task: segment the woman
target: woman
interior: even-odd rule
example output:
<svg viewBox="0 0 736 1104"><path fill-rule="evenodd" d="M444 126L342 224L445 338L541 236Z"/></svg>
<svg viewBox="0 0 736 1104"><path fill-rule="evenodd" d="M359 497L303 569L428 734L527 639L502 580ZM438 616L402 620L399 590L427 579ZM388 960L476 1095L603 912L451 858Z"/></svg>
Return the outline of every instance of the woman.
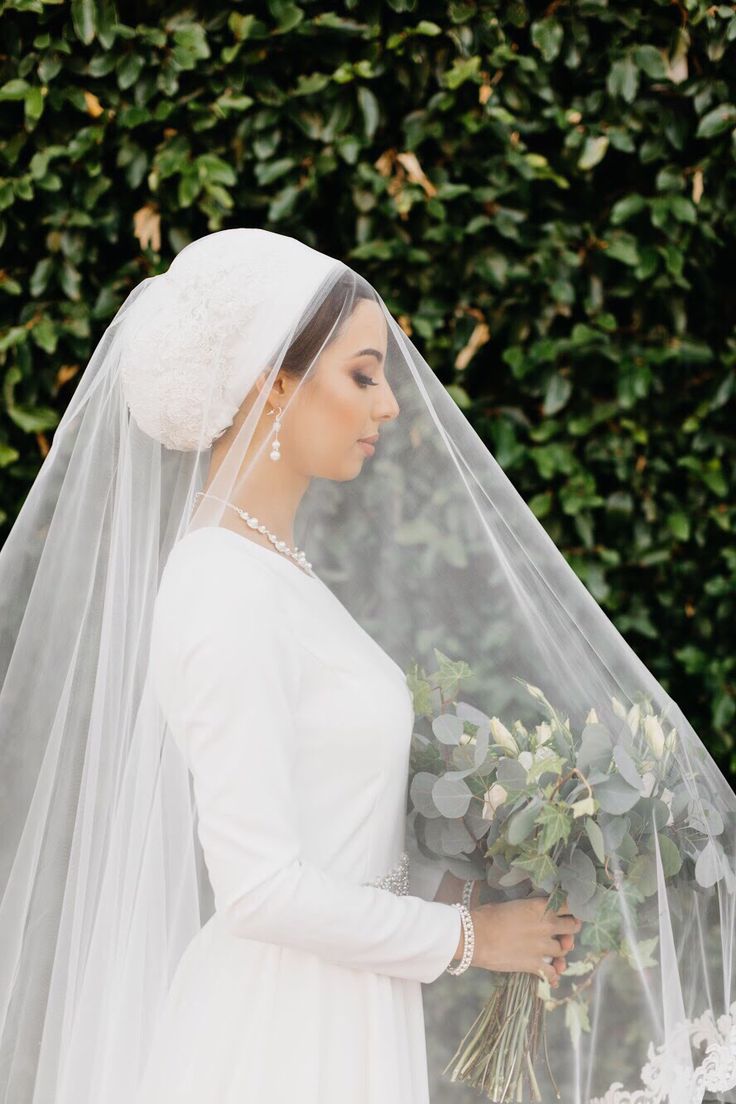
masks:
<svg viewBox="0 0 736 1104"><path fill-rule="evenodd" d="M528 708L514 675L532 675L572 717L646 691L673 716L676 708L606 620L372 288L342 263L281 234L242 228L209 235L184 248L166 273L135 287L102 338L0 558L8 640L0 701L13 783L2 906L2 1086L8 1100L201 1103L252 1100L417 1104L461 1091L426 1065L455 1046L467 1023L434 1017L459 999L464 1022L478 997L467 969L536 974L556 990L581 923L567 905L545 910L549 898L520 883L501 894L476 853L437 816L434 850L407 820L407 775L416 704L405 672L438 649L476 669L475 705L507 716ZM659 886L658 904L671 933L657 972L637 949L637 923L626 917L634 948L626 979L605 964L594 976L596 1022L582 1044L557 1027L552 1068L565 1098L587 1101L610 1087L612 1070L633 1089L652 1039L679 1048L676 1012L702 1013L704 979L719 1013L731 993L717 989L725 956L713 909L733 904L733 887L726 878L690 916L681 914L668 887ZM729 789L680 714L684 764L695 751L723 813L733 812ZM612 1067L603 1060L598 1032L626 1024L634 1028ZM422 984L439 994L425 1024ZM720 834L719 860L734 829L732 818Z"/></svg>

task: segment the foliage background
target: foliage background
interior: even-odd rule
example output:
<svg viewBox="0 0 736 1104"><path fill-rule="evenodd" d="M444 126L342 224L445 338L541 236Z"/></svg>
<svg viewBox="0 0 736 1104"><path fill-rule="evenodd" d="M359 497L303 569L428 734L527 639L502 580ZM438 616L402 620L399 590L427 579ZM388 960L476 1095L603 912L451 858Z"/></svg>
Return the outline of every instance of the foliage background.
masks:
<svg viewBox="0 0 736 1104"><path fill-rule="evenodd" d="M688 716L725 773L736 771L733 731L736 710L734 488L735 299L736 5L687 0L583 0L552 3L384 0L170 4L13 0L0 4L0 376L0 539L4 539L51 442L53 431L100 335L134 283L163 269L189 240L225 226L258 225L294 235L358 268L376 286L606 613Z"/></svg>

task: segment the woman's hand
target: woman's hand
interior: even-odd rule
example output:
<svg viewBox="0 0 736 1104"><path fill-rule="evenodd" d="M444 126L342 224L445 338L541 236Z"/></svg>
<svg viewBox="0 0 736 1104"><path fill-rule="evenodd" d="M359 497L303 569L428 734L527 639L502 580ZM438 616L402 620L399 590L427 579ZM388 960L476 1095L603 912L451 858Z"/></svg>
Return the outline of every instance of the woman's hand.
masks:
<svg viewBox="0 0 736 1104"><path fill-rule="evenodd" d="M559 975L566 968L565 956L574 946L574 935L582 926L582 922L570 914L566 900L557 912L545 910L549 897L536 897L481 905L471 908L475 937L473 955L471 965L494 971L511 972L529 972L545 978L555 987L559 984ZM462 958L464 943L464 931L460 937L455 958Z"/></svg>

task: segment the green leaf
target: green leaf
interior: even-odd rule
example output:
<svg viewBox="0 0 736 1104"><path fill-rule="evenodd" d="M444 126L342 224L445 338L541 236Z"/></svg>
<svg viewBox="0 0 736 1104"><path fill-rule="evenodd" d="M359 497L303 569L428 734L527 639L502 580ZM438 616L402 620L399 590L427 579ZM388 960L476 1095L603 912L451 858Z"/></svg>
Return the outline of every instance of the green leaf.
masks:
<svg viewBox="0 0 736 1104"><path fill-rule="evenodd" d="M620 236L611 240L605 252L606 256L620 261L624 264L631 266L636 266L639 262L639 254L636 240L628 236Z"/></svg>
<svg viewBox="0 0 736 1104"><path fill-rule="evenodd" d="M544 854L512 859L511 868L518 868L528 873L535 885L540 888L552 887L557 877L557 867L549 855Z"/></svg>
<svg viewBox="0 0 736 1104"><path fill-rule="evenodd" d="M572 818L566 807L558 802L546 802L540 810L537 819L541 830L539 835L538 846L540 851L547 852L560 841L564 842L568 839L572 826Z"/></svg>
<svg viewBox="0 0 736 1104"><path fill-rule="evenodd" d="M606 856L603 835L599 825L592 817L585 817L584 826L594 852L600 863L604 865Z"/></svg>
<svg viewBox="0 0 736 1104"><path fill-rule="evenodd" d="M639 792L631 786L620 776L614 775L606 781L593 786L594 796L604 811L619 815L631 809L639 799Z"/></svg>
<svg viewBox="0 0 736 1104"><path fill-rule="evenodd" d="M472 793L467 784L462 778L458 778L445 774L437 779L433 787L432 796L436 807L443 817L455 818L464 816L468 810L472 797Z"/></svg>
<svg viewBox="0 0 736 1104"><path fill-rule="evenodd" d="M510 816L505 824L506 835L509 842L516 845L527 839L534 829L539 811L539 801L532 799L529 804Z"/></svg>
<svg viewBox="0 0 736 1104"><path fill-rule="evenodd" d="M682 867L683 859L677 846L673 840L663 832L659 832L657 835L663 872L666 879L675 876ZM650 844L651 851L654 855L654 838L652 835L652 840Z"/></svg>
<svg viewBox="0 0 736 1104"><path fill-rule="evenodd" d="M575 914L591 899L596 891L596 869L590 858L582 850L576 849L569 861L560 865L559 872L561 884L566 893L570 912Z"/></svg>
<svg viewBox="0 0 736 1104"><path fill-rule="evenodd" d="M651 78L655 80L662 80L666 78L667 74L667 69L664 58L659 49L652 45L642 45L634 48L633 55L637 65L644 72Z"/></svg>
<svg viewBox="0 0 736 1104"><path fill-rule="evenodd" d="M700 119L696 132L696 137L709 138L719 134L726 130L736 126L736 104L724 103L709 112Z"/></svg>
<svg viewBox="0 0 736 1104"><path fill-rule="evenodd" d="M629 55L614 62L609 72L607 80L607 89L612 96L620 96L628 103L632 103L636 96L639 82L639 70L632 57Z"/></svg>
<svg viewBox="0 0 736 1104"><path fill-rule="evenodd" d="M360 85L357 89L358 101L363 118L363 128L365 137L369 140L372 139L378 125L380 114L378 100L372 91L364 85Z"/></svg>
<svg viewBox="0 0 736 1104"><path fill-rule="evenodd" d="M93 41L96 31L96 14L97 6L94 0L72 0L71 9L72 26L78 39L87 45Z"/></svg>
<svg viewBox="0 0 736 1104"><path fill-rule="evenodd" d="M613 225L619 225L646 208L646 201L640 194L632 194L622 198L615 203L611 211L610 220Z"/></svg>
<svg viewBox="0 0 736 1104"><path fill-rule="evenodd" d="M609 145L609 138L605 135L598 135L598 136L586 138L581 155L577 163L579 169L586 170L592 168L602 160L606 153Z"/></svg>
<svg viewBox="0 0 736 1104"><path fill-rule="evenodd" d="M645 853L636 857L629 867L628 878L633 884L639 888L646 898L657 892L657 877L655 859L651 853Z"/></svg>
<svg viewBox="0 0 736 1104"><path fill-rule="evenodd" d="M572 391L572 384L569 377L557 372L550 377L545 393L542 409L543 414L548 415L556 413L565 406L569 399Z"/></svg>
<svg viewBox="0 0 736 1104"><path fill-rule="evenodd" d="M546 62L554 60L559 53L563 38L563 27L556 19L549 17L531 23L531 42L541 53Z"/></svg>
<svg viewBox="0 0 736 1104"><path fill-rule="evenodd" d="M22 79L11 79L0 87L0 101L14 101L24 100L31 87L28 82Z"/></svg>
<svg viewBox="0 0 736 1104"><path fill-rule="evenodd" d="M478 81L480 76L481 59L478 55L467 58L455 59L451 68L443 74L442 81L445 87L451 90L456 90L467 81Z"/></svg>
<svg viewBox="0 0 736 1104"><path fill-rule="evenodd" d="M14 448L1 441L0 443L0 468L9 466L12 463L19 459L20 453Z"/></svg>
<svg viewBox="0 0 736 1104"><path fill-rule="evenodd" d="M690 520L688 515L680 511L676 511L669 514L667 518L667 524L674 536L679 540L687 540L690 536Z"/></svg>

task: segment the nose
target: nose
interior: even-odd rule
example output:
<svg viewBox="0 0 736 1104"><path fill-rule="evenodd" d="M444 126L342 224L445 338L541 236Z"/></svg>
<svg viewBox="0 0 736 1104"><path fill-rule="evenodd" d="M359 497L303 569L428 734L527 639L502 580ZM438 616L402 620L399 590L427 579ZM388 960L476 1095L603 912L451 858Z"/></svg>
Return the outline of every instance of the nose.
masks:
<svg viewBox="0 0 736 1104"><path fill-rule="evenodd" d="M377 421L389 421L395 419L401 410L389 383L384 379L384 386L378 389L380 393L375 395L374 416Z"/></svg>

